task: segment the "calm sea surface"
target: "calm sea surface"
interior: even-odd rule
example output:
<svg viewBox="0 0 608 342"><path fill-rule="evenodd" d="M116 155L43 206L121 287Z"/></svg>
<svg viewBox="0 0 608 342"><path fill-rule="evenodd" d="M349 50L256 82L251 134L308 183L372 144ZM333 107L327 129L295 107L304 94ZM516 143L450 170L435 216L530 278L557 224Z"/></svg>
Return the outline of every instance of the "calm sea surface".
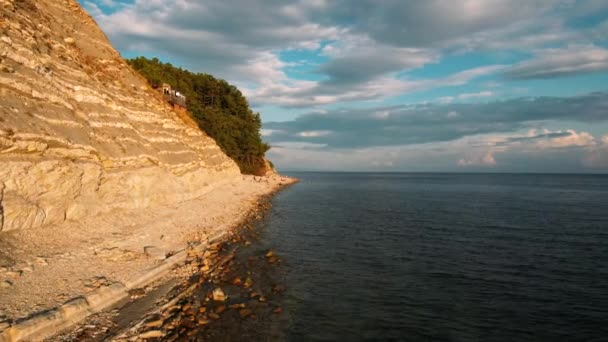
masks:
<svg viewBox="0 0 608 342"><path fill-rule="evenodd" d="M443 341L608 341L608 176L566 175L406 174L292 173L302 182L279 194L273 201L274 206L262 234L265 243L275 248L284 261L286 286L285 307L290 316L290 325L284 328L289 341L349 341L374 340Z"/></svg>

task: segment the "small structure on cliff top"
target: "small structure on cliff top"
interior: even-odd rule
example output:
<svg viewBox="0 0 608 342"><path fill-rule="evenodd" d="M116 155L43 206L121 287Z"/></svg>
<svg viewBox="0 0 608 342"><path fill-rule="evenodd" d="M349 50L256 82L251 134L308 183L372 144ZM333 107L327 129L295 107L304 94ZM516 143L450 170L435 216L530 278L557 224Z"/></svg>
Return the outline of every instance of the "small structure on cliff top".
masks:
<svg viewBox="0 0 608 342"><path fill-rule="evenodd" d="M171 85L164 83L162 87L163 96L175 109L179 109L186 110L187 108L186 101L186 97L177 90L172 89Z"/></svg>

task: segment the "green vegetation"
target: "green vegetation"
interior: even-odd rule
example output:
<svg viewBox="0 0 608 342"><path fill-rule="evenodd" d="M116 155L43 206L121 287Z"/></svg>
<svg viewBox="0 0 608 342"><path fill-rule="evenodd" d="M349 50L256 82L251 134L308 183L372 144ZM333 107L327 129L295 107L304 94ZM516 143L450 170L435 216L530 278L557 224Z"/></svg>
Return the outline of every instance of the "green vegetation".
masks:
<svg viewBox="0 0 608 342"><path fill-rule="evenodd" d="M215 140L225 153L238 164L242 173L249 174L260 174L265 171L264 154L271 147L262 141L260 133L261 125L260 114L252 112L246 99L238 89L224 80L217 79L208 74L194 73L174 66L168 63L162 63L156 58L150 60L144 57L139 57L127 61L131 66L145 77L153 88L160 88L164 82L186 96L188 109L198 123L199 127Z"/></svg>

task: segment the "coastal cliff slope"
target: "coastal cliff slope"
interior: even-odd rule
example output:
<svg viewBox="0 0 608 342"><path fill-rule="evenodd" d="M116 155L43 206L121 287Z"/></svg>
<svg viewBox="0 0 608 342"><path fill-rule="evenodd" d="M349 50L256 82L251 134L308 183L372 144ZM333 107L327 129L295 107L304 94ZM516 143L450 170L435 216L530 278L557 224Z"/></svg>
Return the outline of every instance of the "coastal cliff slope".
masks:
<svg viewBox="0 0 608 342"><path fill-rule="evenodd" d="M113 210L142 208L200 197L220 184L241 176L237 165L223 153L214 140L205 135L194 123L174 112L120 56L94 21L75 0L0 0L0 231L30 228L76 219Z"/></svg>

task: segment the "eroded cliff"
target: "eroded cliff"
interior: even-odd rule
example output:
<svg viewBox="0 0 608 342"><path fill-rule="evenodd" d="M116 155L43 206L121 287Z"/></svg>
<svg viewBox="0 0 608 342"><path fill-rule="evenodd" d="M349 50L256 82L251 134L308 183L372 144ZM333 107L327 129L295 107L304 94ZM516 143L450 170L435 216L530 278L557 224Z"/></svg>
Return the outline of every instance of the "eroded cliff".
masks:
<svg viewBox="0 0 608 342"><path fill-rule="evenodd" d="M93 20L75 0L0 0L0 230L36 227L122 208L138 208L174 202L198 197L217 185L240 175L237 165L221 151L213 140L202 133L194 123L174 112L122 59Z"/></svg>

